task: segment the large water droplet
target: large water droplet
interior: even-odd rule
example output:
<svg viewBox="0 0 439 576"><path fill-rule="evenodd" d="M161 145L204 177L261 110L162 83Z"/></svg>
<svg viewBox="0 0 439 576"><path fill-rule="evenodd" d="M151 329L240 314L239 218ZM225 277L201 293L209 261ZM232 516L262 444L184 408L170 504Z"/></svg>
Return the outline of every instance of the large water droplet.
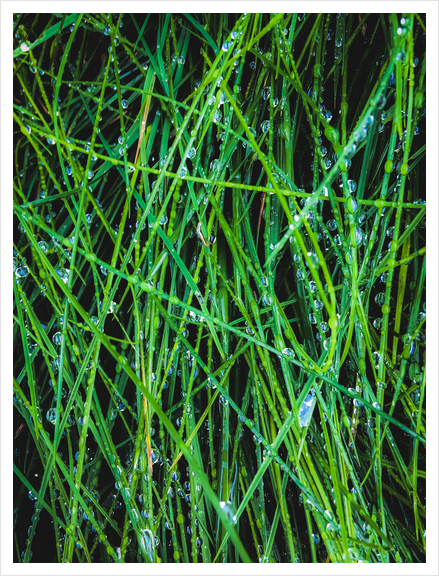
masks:
<svg viewBox="0 0 439 576"><path fill-rule="evenodd" d="M364 232L359 228L355 228L356 241L356 245L359 247L363 244L364 238Z"/></svg>
<svg viewBox="0 0 439 576"><path fill-rule="evenodd" d="M19 266L15 271L15 275L17 279L21 278L25 278L28 274L29 271L27 267L25 266Z"/></svg>
<svg viewBox="0 0 439 576"><path fill-rule="evenodd" d="M215 123L219 123L221 121L222 115L221 111L218 109L214 112L213 120Z"/></svg>
<svg viewBox="0 0 439 576"><path fill-rule="evenodd" d="M314 394L310 391L304 400L299 410L299 423L300 427L306 427L311 419L313 408L316 402L315 393Z"/></svg>
<svg viewBox="0 0 439 576"><path fill-rule="evenodd" d="M56 419L56 409L52 408L53 409L48 410L46 414L46 417L49 422L54 425L55 425Z"/></svg>
<svg viewBox="0 0 439 576"><path fill-rule="evenodd" d="M295 351L290 348L284 348L286 349L282 350L282 354L287 358L294 359L295 357Z"/></svg>
<svg viewBox="0 0 439 576"><path fill-rule="evenodd" d="M154 560L154 540L152 532L147 529L137 531L139 544L142 549L146 554L151 562L155 561Z"/></svg>
<svg viewBox="0 0 439 576"><path fill-rule="evenodd" d="M379 293L375 296L375 303L381 306L384 304L385 300L385 293L383 292Z"/></svg>
<svg viewBox="0 0 439 576"><path fill-rule="evenodd" d="M220 508L226 513L229 519L233 524L236 523L236 518L235 511L233 503L229 500L227 501L221 501L219 504Z"/></svg>
<svg viewBox="0 0 439 576"><path fill-rule="evenodd" d="M61 332L58 332L54 334L52 338L52 342L56 345L60 345L63 337Z"/></svg>
<svg viewBox="0 0 439 576"><path fill-rule="evenodd" d="M270 96L271 92L271 88L269 87L265 87L261 92L262 98L267 101Z"/></svg>
<svg viewBox="0 0 439 576"><path fill-rule="evenodd" d="M65 284L67 284L69 279L69 270L65 268L58 268L60 269L56 269L56 272L61 279Z"/></svg>

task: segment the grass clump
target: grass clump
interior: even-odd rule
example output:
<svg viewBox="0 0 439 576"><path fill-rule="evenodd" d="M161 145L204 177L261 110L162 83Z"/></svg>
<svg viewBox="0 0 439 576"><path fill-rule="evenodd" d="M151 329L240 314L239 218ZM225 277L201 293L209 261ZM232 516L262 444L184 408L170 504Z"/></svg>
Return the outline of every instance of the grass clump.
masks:
<svg viewBox="0 0 439 576"><path fill-rule="evenodd" d="M425 318L425 14L48 14L15 14L14 19L14 430L14 559L21 562L425 562Z"/></svg>

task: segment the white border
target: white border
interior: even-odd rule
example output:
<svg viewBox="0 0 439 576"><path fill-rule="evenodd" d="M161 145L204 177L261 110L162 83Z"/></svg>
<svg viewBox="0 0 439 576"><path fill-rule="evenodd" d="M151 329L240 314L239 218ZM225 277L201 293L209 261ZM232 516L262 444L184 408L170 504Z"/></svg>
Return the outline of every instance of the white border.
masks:
<svg viewBox="0 0 439 576"><path fill-rule="evenodd" d="M383 13L416 9L418 13L427 13L427 97L428 101L427 146L427 224L429 267L427 271L427 293L429 322L427 327L428 381L428 405L427 428L428 432L427 487L428 497L427 520L428 547L426 564L355 565L337 564L315 565L311 564L241 565L181 565L87 565L80 569L78 565L27 564L12 564L13 535L12 530L12 441L13 435L11 405L12 381L12 302L13 294L11 281L12 233L12 208L13 150L11 145L13 132L11 108L12 96L12 70L11 61L12 39L12 14L19 12L54 12L58 7L67 12L96 11L136 13L181 12L196 13L208 9L209 13L227 12L232 8L230 1L148 2L136 2L129 0L125 2L70 1L54 2L6 1L1 2L1 209L1 454L1 574L79 574L84 575L112 574L205 574L237 573L242 574L355 574L359 576L372 573L376 576L380 574L401 576L407 574L438 575L437 545L438 539L437 487L438 477L437 446L438 374L435 360L438 356L438 333L437 329L438 307L437 291L438 283L438 125L438 4L434 1L365 2L361 1L316 2L270 1L233 1L233 13L274 11L279 12L338 12L344 10L366 13L379 11Z"/></svg>

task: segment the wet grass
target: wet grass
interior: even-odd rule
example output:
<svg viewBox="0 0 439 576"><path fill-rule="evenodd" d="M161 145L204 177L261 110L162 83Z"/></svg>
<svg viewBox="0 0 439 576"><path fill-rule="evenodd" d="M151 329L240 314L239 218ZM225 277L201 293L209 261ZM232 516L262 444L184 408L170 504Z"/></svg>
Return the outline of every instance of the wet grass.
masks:
<svg viewBox="0 0 439 576"><path fill-rule="evenodd" d="M122 14L18 15L14 17L14 536L14 560L21 562L425 562L426 379L425 366L425 148L425 14L336 14Z"/></svg>

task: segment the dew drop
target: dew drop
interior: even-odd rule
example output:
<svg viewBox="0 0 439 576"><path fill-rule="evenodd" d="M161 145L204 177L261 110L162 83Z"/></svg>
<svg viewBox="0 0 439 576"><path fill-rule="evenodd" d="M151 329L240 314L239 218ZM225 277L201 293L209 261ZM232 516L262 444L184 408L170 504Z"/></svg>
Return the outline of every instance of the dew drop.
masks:
<svg viewBox="0 0 439 576"><path fill-rule="evenodd" d="M300 427L306 427L311 419L312 413L313 408L316 402L315 392L312 388L304 400L299 410L299 423Z"/></svg>
<svg viewBox="0 0 439 576"><path fill-rule="evenodd" d="M154 544L155 544L152 532L147 529L141 529L137 532L139 544L141 548L146 554L150 561L150 562L154 562Z"/></svg>
<svg viewBox="0 0 439 576"><path fill-rule="evenodd" d="M383 292L376 294L374 301L375 299L375 303L381 306L384 304L385 300L385 293Z"/></svg>
<svg viewBox="0 0 439 576"><path fill-rule="evenodd" d="M283 356L287 358L294 359L296 355L293 349L289 348L285 348L282 352Z"/></svg>
<svg viewBox="0 0 439 576"><path fill-rule="evenodd" d="M271 88L269 87L265 87L261 92L262 97L264 100L268 100L270 96L271 92Z"/></svg>
<svg viewBox="0 0 439 576"><path fill-rule="evenodd" d="M236 523L236 513L233 504L230 500L226 501L221 501L219 504L220 508L224 511L229 519L233 524Z"/></svg>
<svg viewBox="0 0 439 576"><path fill-rule="evenodd" d="M61 332L58 332L54 334L52 338L52 342L56 345L60 345L62 341L63 336L62 336Z"/></svg>
<svg viewBox="0 0 439 576"><path fill-rule="evenodd" d="M67 284L69 279L69 270L65 268L58 268L60 269L56 269L56 272L61 279L65 284Z"/></svg>

